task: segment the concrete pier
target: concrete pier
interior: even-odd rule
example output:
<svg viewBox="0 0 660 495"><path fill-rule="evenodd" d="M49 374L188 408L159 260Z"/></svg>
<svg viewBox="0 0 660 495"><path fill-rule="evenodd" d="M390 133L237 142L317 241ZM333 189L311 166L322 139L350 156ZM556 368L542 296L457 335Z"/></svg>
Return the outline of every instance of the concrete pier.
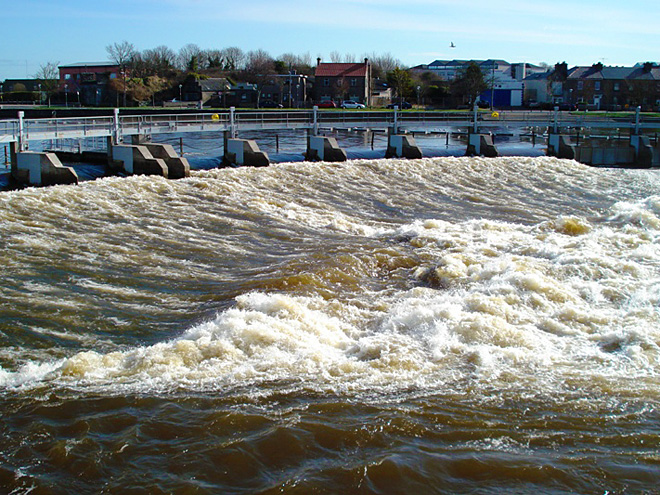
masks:
<svg viewBox="0 0 660 495"><path fill-rule="evenodd" d="M339 147L335 138L318 136L310 136L308 139L308 143L307 150L304 156L306 160L311 161L342 162L347 161L347 156L346 151Z"/></svg>
<svg viewBox="0 0 660 495"><path fill-rule="evenodd" d="M168 168L166 162L162 159L154 157L145 145L141 145L111 144L108 149L109 157L109 164L111 169L118 170L131 175L156 175L168 178Z"/></svg>
<svg viewBox="0 0 660 495"><path fill-rule="evenodd" d="M559 134L551 133L548 137L548 143L547 154L558 158L575 160L581 163L593 166L631 167L640 168L648 168L660 166L660 148L652 146L648 137L639 135L632 135L629 141L613 141L601 139L594 139L585 141L578 145L570 143L567 136Z"/></svg>
<svg viewBox="0 0 660 495"><path fill-rule="evenodd" d="M388 145L385 157L390 158L394 157L410 159L418 159L422 158L422 153L420 149L417 145L413 137L408 135L393 134L388 137Z"/></svg>
<svg viewBox="0 0 660 495"><path fill-rule="evenodd" d="M569 138L567 136L556 133L548 132L548 142L547 155L565 159L576 159L576 147L569 142Z"/></svg>
<svg viewBox="0 0 660 495"><path fill-rule="evenodd" d="M466 153L466 156L482 156L490 158L498 157L499 153L496 147L494 146L492 137L490 134L470 133L468 137L468 145Z"/></svg>
<svg viewBox="0 0 660 495"><path fill-rule="evenodd" d="M64 166L59 159L54 153L42 152L18 151L18 147L17 143L12 143L11 152L11 177L18 185L45 186L64 184L78 184L78 177L76 173L72 168Z"/></svg>
<svg viewBox="0 0 660 495"><path fill-rule="evenodd" d="M656 150L651 146L649 136L633 135L630 138L630 147L635 151L635 165L641 167L647 167L649 168L657 164L658 154L658 150Z"/></svg>
<svg viewBox="0 0 660 495"><path fill-rule="evenodd" d="M190 166L187 159L179 156L171 145L165 144L160 144L148 143L144 145L149 151L154 158L160 159L164 160L168 170L168 175L166 176L170 179L178 179L188 177L190 176Z"/></svg>
<svg viewBox="0 0 660 495"><path fill-rule="evenodd" d="M269 166L270 162L268 155L260 150L256 142L252 140L234 139L227 139L223 161L228 165L243 166L254 166L254 167Z"/></svg>

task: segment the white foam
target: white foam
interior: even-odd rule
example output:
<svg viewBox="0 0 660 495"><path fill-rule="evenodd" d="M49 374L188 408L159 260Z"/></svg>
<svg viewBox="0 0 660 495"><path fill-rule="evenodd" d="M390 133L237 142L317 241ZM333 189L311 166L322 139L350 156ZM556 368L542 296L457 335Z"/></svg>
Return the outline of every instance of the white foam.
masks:
<svg viewBox="0 0 660 495"><path fill-rule="evenodd" d="M630 381L643 377L656 386L660 372L660 285L658 232L660 200L657 196L640 202L621 202L600 215L545 216L532 225L483 219L453 222L446 219L426 219L395 227L306 198L298 199L272 193L272 187L284 188L294 174L320 174L315 165L297 164L258 173L252 170L206 172L179 184L141 178L105 182L101 202L109 202L104 214L110 216L128 203L128 214L120 219L132 229L153 197L166 194L175 212L183 187L212 202L223 201L229 194L236 205L259 212L257 219L321 230L329 227L348 236L368 236L386 246L395 245L418 264L409 271L410 282L376 294L365 291L357 295L327 291L322 298L309 287L307 295L255 292L239 296L232 308L166 342L103 354L95 351L91 342L88 350L54 363L28 364L13 372L0 369L0 385L7 388L36 386L45 381L61 386L100 388L106 390L223 389L277 381L293 381L314 390L357 391L417 388L443 390L455 387L532 389L550 393L572 384L622 391ZM425 167L441 162L386 162L367 178L374 181L396 174L426 182ZM596 173L582 167L579 175L566 163L548 160L534 169L543 179L564 173L577 180L595 181ZM83 288L103 294L154 299L149 292L125 289L82 277L75 280ZM496 176L504 161L441 161L442 167L468 163L506 185L506 173ZM471 192L480 180L479 198L488 201L488 180L473 172L456 178ZM128 248L116 245L112 260L133 266L141 264ZM354 178L365 180L359 168L373 165L353 163L339 171L349 175L341 187L350 187ZM199 222L220 222L217 213L202 213ZM160 228L169 233L172 210L167 210ZM354 279L372 276L356 262ZM153 261L169 268L170 259L154 256ZM160 229L146 229L150 240L158 239ZM204 230L191 229L190 238L201 239ZM40 249L42 242L32 239L29 248ZM205 177L223 177L224 181L204 181ZM186 277L191 268L187 267L176 276ZM438 186L450 190L454 183ZM139 312L138 300L132 312Z"/></svg>

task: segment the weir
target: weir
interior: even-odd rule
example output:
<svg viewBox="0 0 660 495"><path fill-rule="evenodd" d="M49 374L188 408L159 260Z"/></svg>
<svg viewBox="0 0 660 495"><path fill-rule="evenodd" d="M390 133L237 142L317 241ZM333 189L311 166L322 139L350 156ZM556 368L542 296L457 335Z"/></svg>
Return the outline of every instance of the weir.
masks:
<svg viewBox="0 0 660 495"><path fill-rule="evenodd" d="M471 112L388 111L320 111L316 107L312 110L292 111L235 111L214 113L121 115L117 109L109 116L33 119L25 119L24 112L19 112L17 120L0 120L0 143L19 143L12 155L12 177L25 184L26 173L18 173L33 159L22 159L19 167L17 156L27 151L29 141L109 137L107 160L109 171L133 174L156 174L171 178L183 178L189 175L190 167L186 159L178 156L171 145L151 143L151 137L159 134L197 132L219 132L225 135L223 164L238 166L264 166L270 163L268 155L260 150L256 141L236 138L240 131L307 130L310 134L304 156L309 160L342 161L348 158L334 138L320 135L329 130L343 130L384 131L388 133L386 157L420 158L422 154L410 133L468 134L466 154L490 157L498 156L499 152L493 141L493 134L510 133L514 130L549 128L547 155L573 159L592 165L641 166L648 167L659 166L660 154L656 138L654 147L647 133L660 131L660 119L642 118L638 109L634 120L617 117L596 117L555 112L480 112L476 108ZM571 143L569 136L571 129L594 129L623 131L630 129L630 142L625 145L594 141ZM80 150L78 154L64 154L54 150L67 161L96 161L98 153ZM58 178L70 184L72 170L68 173L44 173L48 184ZM51 160L49 168L60 170L63 164Z"/></svg>

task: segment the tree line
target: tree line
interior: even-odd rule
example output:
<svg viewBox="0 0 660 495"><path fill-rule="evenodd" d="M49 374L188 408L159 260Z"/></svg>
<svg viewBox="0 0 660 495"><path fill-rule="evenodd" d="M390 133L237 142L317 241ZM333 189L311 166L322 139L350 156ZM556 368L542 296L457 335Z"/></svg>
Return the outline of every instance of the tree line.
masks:
<svg viewBox="0 0 660 495"><path fill-rule="evenodd" d="M171 99L178 97L178 87L190 78L224 77L233 82L245 82L255 84L259 90L276 74L290 74L313 75L316 62L309 53L297 54L288 52L275 57L263 49L245 51L235 46L218 49L203 49L194 43L187 44L176 51L164 45L139 51L131 42L122 41L108 45L105 49L110 60L119 66L120 74L109 82L110 88L117 96L118 103L120 94L124 106L158 100ZM369 59L371 66L373 79L387 84L392 88L394 100L449 106L474 101L477 95L487 87L480 69L470 66L451 84L430 72L411 71L400 60L388 53L366 53L359 57L354 54L342 54L334 50L330 55L330 62L354 63ZM35 77L41 81L41 91L49 98L60 90L58 83L58 62L50 62L41 66Z"/></svg>

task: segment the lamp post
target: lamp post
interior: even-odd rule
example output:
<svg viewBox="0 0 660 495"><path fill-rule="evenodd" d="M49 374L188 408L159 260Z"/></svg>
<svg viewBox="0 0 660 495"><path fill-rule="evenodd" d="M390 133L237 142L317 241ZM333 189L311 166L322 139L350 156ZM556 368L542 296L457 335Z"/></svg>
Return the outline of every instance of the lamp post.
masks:
<svg viewBox="0 0 660 495"><path fill-rule="evenodd" d="M123 106L126 107L126 71L122 69L121 74L123 82Z"/></svg>
<svg viewBox="0 0 660 495"><path fill-rule="evenodd" d="M492 61L491 83L491 111L493 110L494 106L494 91L495 83L495 63L496 62Z"/></svg>
<svg viewBox="0 0 660 495"><path fill-rule="evenodd" d="M181 104L182 100L182 84L179 84L179 94L180 96L179 101Z"/></svg>
<svg viewBox="0 0 660 495"><path fill-rule="evenodd" d="M65 106L68 107L68 84L66 84L64 85L65 91Z"/></svg>
<svg viewBox="0 0 660 495"><path fill-rule="evenodd" d="M39 105L41 105L43 99L42 98L41 84L38 84L39 98Z"/></svg>
<svg viewBox="0 0 660 495"><path fill-rule="evenodd" d="M80 92L78 91L76 91L78 103L78 107L82 106L81 105L80 100Z"/></svg>

